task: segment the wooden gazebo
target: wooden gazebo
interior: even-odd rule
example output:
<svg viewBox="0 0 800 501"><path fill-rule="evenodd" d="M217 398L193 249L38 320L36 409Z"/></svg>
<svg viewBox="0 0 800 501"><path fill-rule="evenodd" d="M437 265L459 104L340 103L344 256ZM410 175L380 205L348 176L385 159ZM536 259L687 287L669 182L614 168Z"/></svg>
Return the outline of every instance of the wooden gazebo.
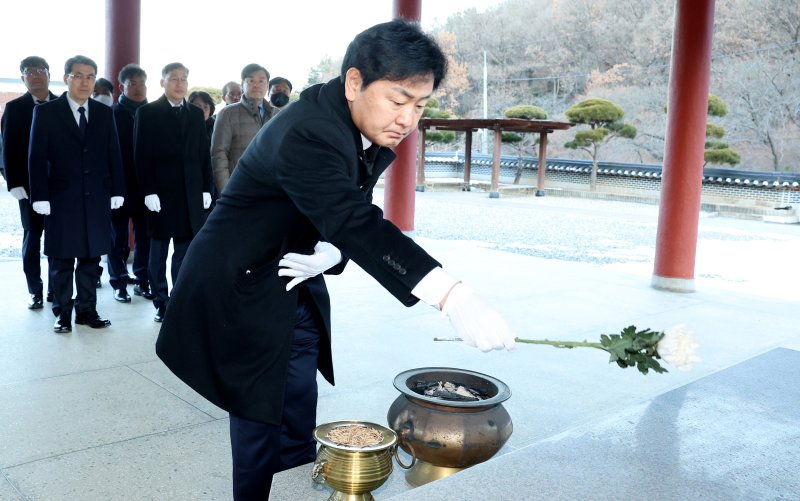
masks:
<svg viewBox="0 0 800 501"><path fill-rule="evenodd" d="M470 181L472 138L473 131L480 129L494 130L494 143L491 181L490 198L499 198L499 184L502 131L525 133L538 133L540 139L539 143L537 196L544 196L547 140L547 134L559 130L567 130L575 124L567 122L560 122L540 120L508 119L444 119L422 118L419 123L421 139L419 143L419 157L417 179L417 187L425 185L425 139L426 129L435 130L465 132L466 136L464 178L464 185L468 186Z"/></svg>

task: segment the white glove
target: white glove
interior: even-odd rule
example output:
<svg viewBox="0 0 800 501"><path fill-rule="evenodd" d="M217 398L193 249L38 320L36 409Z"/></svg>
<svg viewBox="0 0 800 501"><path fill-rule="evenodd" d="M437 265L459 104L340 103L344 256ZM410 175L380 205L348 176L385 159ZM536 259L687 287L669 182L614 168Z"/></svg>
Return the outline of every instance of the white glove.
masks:
<svg viewBox="0 0 800 501"><path fill-rule="evenodd" d="M49 201L41 201L37 202L33 202L32 209L37 213L43 215L50 215L51 209Z"/></svg>
<svg viewBox="0 0 800 501"><path fill-rule="evenodd" d="M159 212L161 209L160 200L157 194L152 194L145 196L144 201L145 205L150 211Z"/></svg>
<svg viewBox="0 0 800 501"><path fill-rule="evenodd" d="M282 267L278 272L278 276L285 276L294 277L286 286L287 291L291 290L294 286L309 278L316 276L341 262L342 258L341 252L333 245L327 242L318 242L314 248L314 254L308 255L293 253L289 253L285 254L278 264Z"/></svg>
<svg viewBox="0 0 800 501"><path fill-rule="evenodd" d="M110 200L111 204L111 210L118 209L123 205L124 201L124 197L118 196L112 196Z"/></svg>
<svg viewBox="0 0 800 501"><path fill-rule="evenodd" d="M204 209L208 209L210 207L211 203L211 194L208 192L203 192L203 207Z"/></svg>
<svg viewBox="0 0 800 501"><path fill-rule="evenodd" d="M442 313L448 317L452 325L465 344L475 347L484 352L506 348L511 351L515 346L515 339L504 319L488 303L476 296L471 288L462 284L457 284L449 293L443 306Z"/></svg>
<svg viewBox="0 0 800 501"><path fill-rule="evenodd" d="M16 187L9 190L11 195L17 200L21 200L29 198L24 187Z"/></svg>

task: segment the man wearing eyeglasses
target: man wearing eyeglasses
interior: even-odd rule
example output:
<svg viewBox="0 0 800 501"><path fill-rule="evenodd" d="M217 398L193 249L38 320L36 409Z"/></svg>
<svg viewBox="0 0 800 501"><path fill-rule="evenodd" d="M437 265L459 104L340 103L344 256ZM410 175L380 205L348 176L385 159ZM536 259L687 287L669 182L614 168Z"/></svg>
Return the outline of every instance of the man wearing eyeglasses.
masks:
<svg viewBox="0 0 800 501"><path fill-rule="evenodd" d="M20 217L23 228L22 259L24 272L30 297L28 308L32 310L43 309L43 282L41 276L41 239L44 229L44 218L32 210L29 199L28 152L31 124L34 106L57 98L49 90L49 65L42 57L30 56L20 62L21 79L28 90L25 94L7 103L0 127L2 135L4 174L9 192L19 203ZM48 283L48 301L52 301L52 294Z"/></svg>
<svg viewBox="0 0 800 501"><path fill-rule="evenodd" d="M97 329L109 326L111 321L99 316L96 307L96 275L101 256L111 250L111 211L120 207L124 200L124 178L116 129L111 108L90 99L96 80L97 64L87 56L74 56L65 63L64 81L68 90L59 98L34 108L31 130L29 168L32 209L45 217L45 254L49 257L50 269L49 277L53 292L54 332L71 333L73 307L75 311L75 323ZM73 300L73 275L77 297Z"/></svg>
<svg viewBox="0 0 800 501"><path fill-rule="evenodd" d="M240 101L227 106L217 115L211 140L211 150L212 164L217 192L221 193L228 181L238 161L251 141L268 120L272 117L273 109L265 98L269 88L270 73L263 66L253 63L244 67L241 73L243 95Z"/></svg>
<svg viewBox="0 0 800 501"><path fill-rule="evenodd" d="M149 273L154 306L156 310L155 321L162 322L169 300L169 288L166 275L166 266L170 241L173 245L171 275L173 285L179 272L183 258L193 237L205 222L206 210L210 207L212 180L209 143L203 112L199 107L186 105L185 97L188 87L188 70L182 63L170 63L163 68L160 82L165 94L154 102L143 105L137 110L134 121L134 156L139 185L148 213L148 230L150 238Z"/></svg>

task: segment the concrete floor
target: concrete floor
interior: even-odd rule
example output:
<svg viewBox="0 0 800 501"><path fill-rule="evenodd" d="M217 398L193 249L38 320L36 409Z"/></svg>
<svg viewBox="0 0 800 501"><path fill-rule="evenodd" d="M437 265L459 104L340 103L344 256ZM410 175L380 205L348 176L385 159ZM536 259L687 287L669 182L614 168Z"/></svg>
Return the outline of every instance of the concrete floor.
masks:
<svg viewBox="0 0 800 501"><path fill-rule="evenodd" d="M550 260L488 249L480 243L418 239L451 272L497 306L520 337L574 340L593 339L631 324L660 330L682 322L695 332L702 361L693 371L646 375L608 365L605 353L593 350L561 350L541 346L521 345L513 352L480 353L459 343L433 343L433 337L453 335L447 320L426 305L404 308L354 265L329 281L332 299L337 387L320 382L318 422L353 419L386 423L386 412L398 393L391 384L395 375L410 368L434 366L459 367L489 374L506 382L514 393L505 405L514 421L514 433L494 463L568 434L577 448L589 442L569 433L627 414L628 423L639 422L638 408L713 375L776 349L800 350L799 297L796 279L788 294L770 295L768 277L756 275L732 285L720 277L696 280L698 292L685 295L658 291L649 286L652 269ZM132 304L114 303L106 278L98 293L100 314L113 321L109 328L97 331L78 325L66 336L52 333L53 316L49 310L29 312L20 262L11 260L0 263L0 304L4 305L0 350L0 500L230 500L230 456L227 415L188 389L156 359L153 348L159 325L152 321L154 310L150 302L134 296ZM768 479L779 495L767 497L797 498L795 472L780 467L797 459L778 456L777 473ZM399 476L376 493L378 499L399 495L415 498ZM272 499L317 499L279 486ZM569 477L569 481L595 485L605 472L588 470L583 480ZM679 479L683 456L663 465ZM745 266L755 266L763 256L741 256ZM748 431L748 423L730 419L725 425ZM602 451L585 447L587 453L602 464ZM797 277L796 260L781 279ZM736 445L736 429L719 437ZM790 236L788 245L800 250L800 235ZM515 499L539 499L525 490ZM293 487L306 490L311 480L304 480ZM789 416L800 424L796 405ZM669 492L657 495L641 497L669 499ZM799 425L788 435L797 441ZM323 500L331 491L316 490Z"/></svg>

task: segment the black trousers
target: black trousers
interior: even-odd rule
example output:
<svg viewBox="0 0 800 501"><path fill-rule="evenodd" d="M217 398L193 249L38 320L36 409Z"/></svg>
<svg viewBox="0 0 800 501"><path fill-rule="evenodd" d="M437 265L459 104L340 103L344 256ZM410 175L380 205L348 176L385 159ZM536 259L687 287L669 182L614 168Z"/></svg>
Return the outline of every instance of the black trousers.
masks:
<svg viewBox="0 0 800 501"><path fill-rule="evenodd" d="M151 289L154 295L153 303L156 309L167 306L169 298L169 288L166 273L166 265L168 256L170 239L166 240L151 238L150 243L149 268L149 274ZM181 265L192 239L192 237L181 239L172 239L173 245L173 252L171 264L171 275L173 286L177 278Z"/></svg>
<svg viewBox="0 0 800 501"><path fill-rule="evenodd" d="M132 270L138 284L144 287L150 283L148 274L150 249L150 239L147 233L146 218L142 215L134 215L129 217L127 213L122 216L112 216L111 224L112 234L112 250L108 253L107 258L111 286L115 289L123 288L127 284L128 272L126 262L130 252L129 243L129 221L133 222L134 246L134 254Z"/></svg>
<svg viewBox="0 0 800 501"><path fill-rule="evenodd" d="M264 501L268 499L273 475L278 472L314 461L316 452L313 430L316 425L317 388L316 375L318 363L320 329L313 307L301 295L297 310L297 316L289 363L281 425L266 424L230 415L230 431L233 465L233 492L235 501Z"/></svg>
<svg viewBox="0 0 800 501"><path fill-rule="evenodd" d="M49 278L53 294L53 312L55 316L72 315L73 305L77 314L88 312L96 309L96 292L97 270L100 261L99 257L77 258L77 267L75 258L49 258ZM76 297L73 302L73 272L76 291Z"/></svg>
<svg viewBox="0 0 800 501"><path fill-rule="evenodd" d="M34 212L28 199L19 200L20 217L23 230L22 254L23 268L26 279L29 294L43 295L43 282L41 276L41 241L44 229L44 216ZM48 286L48 291L52 288Z"/></svg>

